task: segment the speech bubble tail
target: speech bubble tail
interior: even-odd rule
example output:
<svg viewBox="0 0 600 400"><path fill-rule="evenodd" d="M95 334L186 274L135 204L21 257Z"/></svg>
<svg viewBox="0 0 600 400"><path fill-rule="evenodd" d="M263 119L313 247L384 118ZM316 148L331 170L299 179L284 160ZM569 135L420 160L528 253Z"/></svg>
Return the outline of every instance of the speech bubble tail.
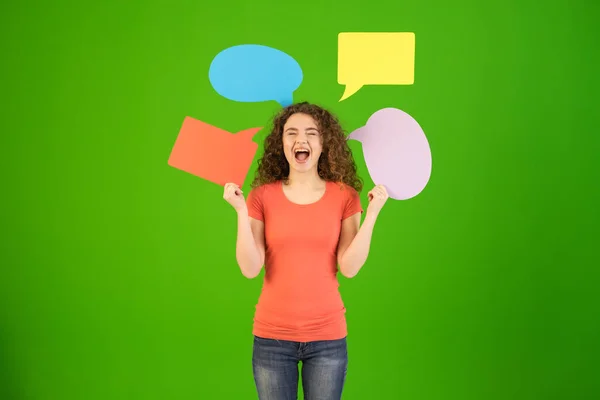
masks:
<svg viewBox="0 0 600 400"><path fill-rule="evenodd" d="M286 107L289 106L293 104L293 94L289 94L289 96L286 95L286 96L279 99L277 101L282 107Z"/></svg>
<svg viewBox="0 0 600 400"><path fill-rule="evenodd" d="M258 133L264 127L257 127L253 128L250 128L240 131L236 134L236 136L245 138L243 139L245 140L252 141L252 139L256 133Z"/></svg>
<svg viewBox="0 0 600 400"><path fill-rule="evenodd" d="M342 101L348 98L354 94L363 87L361 86L363 85L354 85L350 84L345 87L345 90L342 96L339 101L341 102Z"/></svg>
<svg viewBox="0 0 600 400"><path fill-rule="evenodd" d="M366 133L366 129L367 130L365 126L362 127L357 129L352 132L348 135L347 139L351 140L355 140L361 142L363 141L363 137Z"/></svg>

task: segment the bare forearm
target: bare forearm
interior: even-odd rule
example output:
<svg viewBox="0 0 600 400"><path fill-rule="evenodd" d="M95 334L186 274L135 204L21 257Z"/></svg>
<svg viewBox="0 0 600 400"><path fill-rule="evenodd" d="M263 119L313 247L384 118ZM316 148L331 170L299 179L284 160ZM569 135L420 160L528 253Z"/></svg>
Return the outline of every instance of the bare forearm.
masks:
<svg viewBox="0 0 600 400"><path fill-rule="evenodd" d="M236 252L236 259L243 275L248 278L255 278L260 272L263 262L261 259L260 253L254 239L250 225L250 221L246 208L237 212L237 229Z"/></svg>
<svg viewBox="0 0 600 400"><path fill-rule="evenodd" d="M370 248L371 240L374 227L377 218L377 214L371 214L367 213L363 223L351 243L343 254L340 264L340 272L346 277L350 278L355 276L360 270L367 260Z"/></svg>

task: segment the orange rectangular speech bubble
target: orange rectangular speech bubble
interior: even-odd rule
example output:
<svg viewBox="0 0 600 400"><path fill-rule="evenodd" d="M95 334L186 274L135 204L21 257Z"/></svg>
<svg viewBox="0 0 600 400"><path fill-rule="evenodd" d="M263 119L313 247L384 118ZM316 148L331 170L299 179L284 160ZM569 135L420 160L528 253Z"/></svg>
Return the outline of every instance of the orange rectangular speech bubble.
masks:
<svg viewBox="0 0 600 400"><path fill-rule="evenodd" d="M217 127L188 116L185 118L167 163L173 167L222 186L230 182L242 186L245 180L259 145L252 141L253 136L263 127L250 128L234 134Z"/></svg>

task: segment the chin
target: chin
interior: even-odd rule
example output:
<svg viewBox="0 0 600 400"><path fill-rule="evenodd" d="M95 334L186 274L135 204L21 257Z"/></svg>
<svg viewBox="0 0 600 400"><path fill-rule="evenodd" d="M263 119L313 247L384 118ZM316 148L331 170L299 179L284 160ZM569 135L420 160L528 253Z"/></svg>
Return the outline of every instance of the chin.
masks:
<svg viewBox="0 0 600 400"><path fill-rule="evenodd" d="M299 172L306 172L316 169L316 165L312 164L305 163L307 164L299 164L295 163L291 165L293 169Z"/></svg>

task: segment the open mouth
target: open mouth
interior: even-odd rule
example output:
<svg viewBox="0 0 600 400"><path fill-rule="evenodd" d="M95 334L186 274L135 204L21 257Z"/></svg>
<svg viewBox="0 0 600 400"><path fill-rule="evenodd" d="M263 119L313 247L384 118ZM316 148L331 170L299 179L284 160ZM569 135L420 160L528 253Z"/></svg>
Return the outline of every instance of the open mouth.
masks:
<svg viewBox="0 0 600 400"><path fill-rule="evenodd" d="M295 158L296 162L301 163L305 163L308 159L310 155L310 151L307 149L296 149L295 152Z"/></svg>

